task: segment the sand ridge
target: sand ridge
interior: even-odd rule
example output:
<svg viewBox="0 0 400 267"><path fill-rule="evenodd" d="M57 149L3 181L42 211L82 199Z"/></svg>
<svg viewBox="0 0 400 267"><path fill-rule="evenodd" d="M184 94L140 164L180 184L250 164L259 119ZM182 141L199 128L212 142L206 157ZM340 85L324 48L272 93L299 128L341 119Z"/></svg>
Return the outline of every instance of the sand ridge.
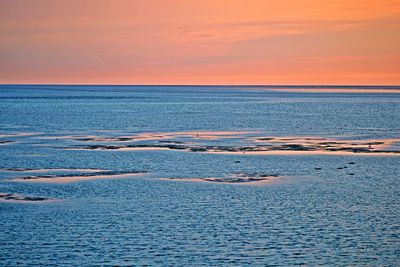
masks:
<svg viewBox="0 0 400 267"><path fill-rule="evenodd" d="M93 180L106 179L112 179L129 178L144 175L144 172L128 172L107 171L88 173L79 174L53 175L44 175L30 176L14 178L7 181L15 182L38 183L50 183L61 184L77 182Z"/></svg>
<svg viewBox="0 0 400 267"><path fill-rule="evenodd" d="M14 133L0 133L0 138L6 138L23 137L27 137L34 136L39 134L41 133L35 132L18 132Z"/></svg>
<svg viewBox="0 0 400 267"><path fill-rule="evenodd" d="M148 144L119 146L113 145L94 145L67 147L63 149L81 150L128 151L143 151L166 150L220 154L262 155L349 155L354 154L366 156L379 155L393 156L394 155L400 155L400 150L396 149L392 146L400 141L400 139L384 139L362 140L340 140L304 137L298 138L266 137L250 139L257 145L215 145L185 144Z"/></svg>
<svg viewBox="0 0 400 267"><path fill-rule="evenodd" d="M255 132L241 131L179 131L177 132L144 132L131 135L123 135L111 137L109 136L83 135L82 134L76 135L67 135L40 137L40 139L48 140L55 139L53 140L62 139L71 140L83 142L128 142L149 141L153 141L170 139L183 138L188 138L200 140L216 140L228 138L233 138L242 137L246 134L253 133Z"/></svg>
<svg viewBox="0 0 400 267"><path fill-rule="evenodd" d="M21 168L5 168L1 169L0 167L0 171L9 172L20 172L37 173L41 173L60 172L84 172L88 173L95 172L101 172L106 171L108 170L94 169L89 169L69 168L55 168L41 169Z"/></svg>
<svg viewBox="0 0 400 267"><path fill-rule="evenodd" d="M250 174L244 173L236 173L230 175L226 177L218 177L196 178L191 178L187 177L183 178L159 178L159 180L168 181L188 182L205 183L221 184L240 185L264 185L273 183L281 180L287 178L287 177L276 174L262 174L254 173Z"/></svg>
<svg viewBox="0 0 400 267"><path fill-rule="evenodd" d="M45 197L31 196L27 196L19 194L4 193L0 193L0 202L4 202L21 203L46 203L60 201L58 200Z"/></svg>

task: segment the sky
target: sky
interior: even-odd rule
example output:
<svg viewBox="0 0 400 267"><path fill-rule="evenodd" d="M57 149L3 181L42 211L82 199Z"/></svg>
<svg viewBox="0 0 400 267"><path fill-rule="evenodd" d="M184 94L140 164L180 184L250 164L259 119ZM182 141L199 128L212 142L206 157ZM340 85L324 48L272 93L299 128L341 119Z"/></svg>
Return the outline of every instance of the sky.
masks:
<svg viewBox="0 0 400 267"><path fill-rule="evenodd" d="M0 83L119 84L279 84L400 85L400 0L248 0L244 1L230 0L95 0L0 0Z"/></svg>

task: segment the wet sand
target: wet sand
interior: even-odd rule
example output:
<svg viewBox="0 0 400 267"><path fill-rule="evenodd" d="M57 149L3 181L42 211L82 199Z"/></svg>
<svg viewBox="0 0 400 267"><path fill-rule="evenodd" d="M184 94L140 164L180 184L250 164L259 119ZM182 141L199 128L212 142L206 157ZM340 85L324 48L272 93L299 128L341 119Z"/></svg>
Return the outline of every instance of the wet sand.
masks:
<svg viewBox="0 0 400 267"><path fill-rule="evenodd" d="M309 136L266 136L262 137L255 137L247 139L248 140L257 143L293 143L303 145L311 145L338 146L346 145L359 146L366 146L372 148L372 147L381 149L386 147L386 148L395 143L400 143L400 138L376 139L364 139L360 140L335 138L328 138Z"/></svg>
<svg viewBox="0 0 400 267"><path fill-rule="evenodd" d="M161 140L171 138L180 138L184 137L198 139L202 139L206 140L224 138L239 136L246 134L252 133L253 132L233 131L183 131L179 132L170 132L148 133L142 133L130 136L122 136L122 138L131 138L139 140Z"/></svg>
<svg viewBox="0 0 400 267"><path fill-rule="evenodd" d="M254 132L232 131L182 131L180 132L147 132L139 133L131 135L124 135L113 137L100 136L92 135L68 135L54 136L40 137L40 139L55 139L53 140L61 139L72 140L82 142L128 142L149 141L153 141L171 139L184 138L188 138L202 140L217 140L227 138L235 138Z"/></svg>
<svg viewBox="0 0 400 267"><path fill-rule="evenodd" d="M230 185L251 186L263 185L270 184L275 182L279 179L271 180L266 180L268 179L255 181L247 182L226 182L222 180L220 179L222 178L160 178L159 180L169 181L180 182L201 183L221 184Z"/></svg>
<svg viewBox="0 0 400 267"><path fill-rule="evenodd" d="M330 139L321 137L313 136L259 136L255 137L249 138L247 140L252 142L259 143L266 143L264 142L273 143L281 143L296 142L309 143L313 143L324 142L333 141L337 142L338 140L334 139Z"/></svg>
<svg viewBox="0 0 400 267"><path fill-rule="evenodd" d="M78 139L92 139L101 138L100 136L90 135L53 135L49 136L42 136L36 139L43 140L50 140L65 139L69 139L73 140Z"/></svg>
<svg viewBox="0 0 400 267"><path fill-rule="evenodd" d="M205 140L216 140L233 138L237 138L247 134L254 133L256 132L240 131L187 131L185 132L179 132L175 133L176 138L177 137L189 137L194 139Z"/></svg>
<svg viewBox="0 0 400 267"><path fill-rule="evenodd" d="M400 156L400 153L396 152L362 152L340 151L307 151L285 150L287 151L279 150L272 150L270 151L207 151L202 153L211 154L221 154L230 155L228 154L237 155L282 155L293 156L297 155L301 156L308 155L318 155L339 156L355 156L353 155L362 156Z"/></svg>
<svg viewBox="0 0 400 267"><path fill-rule="evenodd" d="M165 150L169 150L169 148L165 147L121 147L123 148L119 148L118 151L156 151Z"/></svg>
<svg viewBox="0 0 400 267"><path fill-rule="evenodd" d="M0 145L6 145L10 144L15 143L15 142L8 140L0 140Z"/></svg>
<svg viewBox="0 0 400 267"><path fill-rule="evenodd" d="M179 132L144 132L131 135L112 137L78 134L72 135L39 137L46 139L70 139L85 143L81 145L72 146L61 148L67 150L90 150L113 151L129 152L142 151L158 151L167 150L187 152L218 154L263 155L350 155L355 154L361 156L393 156L400 155L400 151L399 147L400 139L393 138L383 139L356 140L336 138L327 138L316 136L253 136L258 131L181 131ZM237 139L233 145L218 145L204 144L193 140L221 140L231 138ZM96 144L96 142L110 143L117 142L135 142L137 141L159 141L148 144ZM251 141L254 145L239 145L243 140L247 144Z"/></svg>
<svg viewBox="0 0 400 267"><path fill-rule="evenodd" d="M43 203L54 202L59 201L59 200L47 198L46 197L28 196L26 196L18 194L4 193L0 193L0 202L4 202L21 203Z"/></svg>
<svg viewBox="0 0 400 267"><path fill-rule="evenodd" d="M127 151L142 151L165 150L205 153L223 154L272 155L358 155L369 156L382 155L391 156L400 155L400 151L396 149L389 150L393 144L399 141L398 139L372 140L325 140L321 139L309 141L288 139L281 138L276 141L272 139L267 141L268 144L260 144L249 146L228 146L175 144L158 144L117 146L109 145L95 145L68 147L63 149L82 150ZM255 142L266 141L264 137L263 139L257 139Z"/></svg>
<svg viewBox="0 0 400 267"><path fill-rule="evenodd" d="M4 133L0 134L0 138L8 138L12 137L10 138L17 137L25 137L34 136L39 134L41 133L33 132L18 132L16 133Z"/></svg>
<svg viewBox="0 0 400 267"><path fill-rule="evenodd" d="M102 138L101 141L137 140L158 141L158 143L140 144L95 144L99 139L84 140L90 144L72 146L61 148L67 150L93 150L116 151L154 151L165 150L219 154L276 155L347 155L356 154L362 156L371 156L382 155L389 156L400 155L399 146L394 145L400 143L400 139L367 139L361 140L355 139L327 138L316 136L250 136L257 131L180 131L182 132L156 133L142 133L131 136ZM211 140L221 140L226 138L233 138L237 139L233 145L218 145L204 144L193 141L194 139ZM191 138L193 142L186 142L178 138ZM255 145L241 145L241 142L249 143L249 141Z"/></svg>
<svg viewBox="0 0 400 267"><path fill-rule="evenodd" d="M279 176L278 174L253 174L237 173L227 177L223 177L215 178L217 177L199 178L161 178L158 180L169 181L185 182L206 183L222 184L239 185L263 185L270 184L284 179L288 177Z"/></svg>
<svg viewBox="0 0 400 267"><path fill-rule="evenodd" d="M104 151L152 151L171 150L167 147L163 147L151 146L148 147L144 146L136 146L138 147L132 146L125 146L127 147L119 146L102 146L98 145L100 146L80 147L68 147L63 149L66 150L70 150L85 151L89 150Z"/></svg>
<svg viewBox="0 0 400 267"><path fill-rule="evenodd" d="M334 139L330 138L324 138L308 136L299 136L277 137L268 136L270 137L260 137L248 139L251 141L258 143L266 143L272 145L273 150L261 151L247 151L244 153L255 154L262 154L266 155L271 154L284 154L289 155L294 154L305 155L303 154L330 155L342 155L355 154L364 156L373 155L387 155L391 156L395 155L399 155L400 151L395 148L394 144L400 143L400 139L379 139L357 140ZM215 153L220 151L209 151ZM283 149L278 149L280 145Z"/></svg>
<svg viewBox="0 0 400 267"><path fill-rule="evenodd" d="M33 173L41 173L60 172L69 172L67 171L76 172L83 172L87 173L90 172L103 172L108 170L92 169L78 169L60 168L40 169L19 168L7 168L5 169L0 169L0 171L11 172L21 172L26 173L24 172Z"/></svg>
<svg viewBox="0 0 400 267"><path fill-rule="evenodd" d="M130 178L140 176L146 174L141 172L133 173L128 173L114 174L114 172L106 173L108 172L103 172L99 174L94 173L94 174L70 175L64 175L56 176L58 175L35 176L30 176L18 178L11 179L7 181L15 182L38 183L53 183L60 184L77 182L94 180L105 179L113 179Z"/></svg>

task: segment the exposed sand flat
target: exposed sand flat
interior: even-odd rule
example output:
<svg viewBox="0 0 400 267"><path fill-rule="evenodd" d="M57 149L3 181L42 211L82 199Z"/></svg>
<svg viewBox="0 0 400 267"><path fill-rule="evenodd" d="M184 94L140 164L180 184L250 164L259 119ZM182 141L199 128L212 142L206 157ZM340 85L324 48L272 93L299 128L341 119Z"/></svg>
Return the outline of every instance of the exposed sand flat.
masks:
<svg viewBox="0 0 400 267"><path fill-rule="evenodd" d="M248 181L230 181L231 178L213 178L209 177L211 178L160 178L159 180L169 181L184 182L204 183L221 184L238 185L249 186L264 185L274 183L286 177L270 177L262 179L256 179Z"/></svg>
<svg viewBox="0 0 400 267"><path fill-rule="evenodd" d="M88 135L56 135L52 136L42 136L36 139L46 140L50 140L65 139L84 139L82 138L88 139L92 139L101 138L100 136Z"/></svg>
<svg viewBox="0 0 400 267"><path fill-rule="evenodd" d="M90 135L74 135L52 136L42 137L39 139L47 139L51 140L64 139L85 142L127 142L144 141L161 140L166 139L171 137L168 135L163 135L156 133L140 133L142 134L133 135L129 135L113 137L102 136Z"/></svg>
<svg viewBox="0 0 400 267"><path fill-rule="evenodd" d="M205 146L165 144L161 145L150 145L128 146L99 146L77 147L66 148L64 149L81 150L119 151L150 151L165 150L200 153L225 154L252 155L333 155L351 155L374 156L378 155L385 156L391 156L395 155L400 156L400 151L396 150L384 150L362 144L349 144L343 145L331 144L327 145L311 144L304 144L291 143L287 144L252 146Z"/></svg>
<svg viewBox="0 0 400 267"><path fill-rule="evenodd" d="M110 137L89 135L74 135L54 136L42 137L39 139L68 139L77 141L88 142L125 142L148 141L153 141L169 139L184 138L189 138L203 140L216 140L226 138L235 138L254 132L232 131L184 131L180 132L145 132L132 135L126 135L114 137Z"/></svg>
<svg viewBox="0 0 400 267"><path fill-rule="evenodd" d="M171 138L171 135L167 133L160 133L148 132L145 132L141 133L137 133L139 134L121 136L120 138L126 138L131 140L132 141L149 141L162 140L166 139Z"/></svg>
<svg viewBox="0 0 400 267"><path fill-rule="evenodd" d="M377 148L382 149L386 149L391 148L394 144L399 143L400 145L400 138L395 138L391 139L381 139L367 140L370 142L383 142L383 144L377 145L374 146Z"/></svg>
<svg viewBox="0 0 400 267"><path fill-rule="evenodd" d="M108 170L92 169L78 169L60 168L40 169L19 168L8 168L6 169L0 169L0 171L11 172L19 172L26 173L24 172L33 173L40 173L59 172L83 172L88 173L103 172Z"/></svg>
<svg viewBox="0 0 400 267"><path fill-rule="evenodd" d="M400 156L400 153L392 152L363 152L341 151L330 151L316 150L312 151L290 150L280 150L258 151L215 151L209 150L211 151L202 152L200 153L217 154L223 154L230 155L228 154L237 155L290 155L288 156L297 155L324 155L347 156L355 156L353 155L360 156Z"/></svg>
<svg viewBox="0 0 400 267"><path fill-rule="evenodd" d="M52 199L44 197L28 196L24 196L19 194L1 193L0 194L0 202L4 202L23 203L42 203L55 202L60 200L58 200Z"/></svg>
<svg viewBox="0 0 400 267"><path fill-rule="evenodd" d="M261 142L259 143L265 142L278 143L301 142L309 144L324 143L351 144L364 144L368 145L368 143L372 143L374 145L380 145L378 143L392 144L393 143L400 142L400 138L378 139L359 139L355 140L353 139L327 138L311 136L265 136L261 137L253 137L246 140L257 142Z"/></svg>
<svg viewBox="0 0 400 267"><path fill-rule="evenodd" d="M247 137L244 135L251 132L205 132L190 131L186 132L179 132L173 133L174 137L168 134L169 141L159 140L157 144L135 144L121 145L91 144L80 146L75 146L63 148L69 150L90 150L113 151L150 151L167 150L187 152L193 152L223 154L272 155L349 155L354 154L362 156L373 156L380 155L387 156L400 155L400 150L398 144L400 144L400 138L374 139L355 139L357 140L327 138L312 136L281 136ZM210 144L204 145L200 143L192 142L184 142L169 139L180 137L189 136L192 138L197 138L198 133L204 133L205 138L214 138L208 134L215 134L224 138L236 134L242 134L239 136L234 136L236 139L254 142L256 145L241 145L237 144L229 145L214 145ZM162 137L160 135L151 135L154 136Z"/></svg>
<svg viewBox="0 0 400 267"><path fill-rule="evenodd" d="M267 88L266 90L270 91L288 92L295 93L299 92L304 93L363 93L361 94L370 93L377 94L384 93L399 94L400 90L398 89L369 89L345 88L341 89L335 88L297 88L293 89L283 88L279 88L273 89Z"/></svg>
<svg viewBox="0 0 400 267"><path fill-rule="evenodd" d="M43 200L39 201L34 201L27 199L22 199L24 198L18 199L4 199L0 198L0 203L8 203L25 204L44 204L49 203L60 202L60 200L52 199Z"/></svg>
<svg viewBox="0 0 400 267"><path fill-rule="evenodd" d="M261 143L276 144L274 143L283 144L301 146L305 148L311 148L317 152L342 152L340 151L331 151L337 149L337 150L344 149L357 149L366 150L366 153L370 154L375 152L380 154L386 152L385 150L392 148L394 144L399 143L400 139L395 138L389 139L375 139L353 140L334 139L330 139L307 137L298 137L294 136L290 137L260 137L248 139L256 143ZM362 151L357 152L351 152L359 154L363 152ZM391 151L387 151L388 154ZM396 154L394 151L392 154Z"/></svg>
<svg viewBox="0 0 400 267"><path fill-rule="evenodd" d="M239 135L253 133L255 132L251 131L205 131L199 130L197 131L185 131L175 132L171 132L171 134L184 135L191 135L189 136L198 135L213 135L218 136L235 135Z"/></svg>
<svg viewBox="0 0 400 267"><path fill-rule="evenodd" d="M129 139L130 138L134 141L144 141L149 140L149 141L170 139L186 137L187 138L199 139L206 140L216 140L222 138L230 138L246 134L252 133L254 132L232 131L183 131L179 132L159 132L155 133L153 132L141 133L133 135L127 136L122 136L119 138L125 138Z"/></svg>
<svg viewBox="0 0 400 267"><path fill-rule="evenodd" d="M301 142L308 143L313 143L331 141L338 141L338 140L322 138L323 137L307 136L260 136L258 137L254 137L246 139L246 140L258 143L266 143L264 142L273 143L287 143L291 141Z"/></svg>
<svg viewBox="0 0 400 267"><path fill-rule="evenodd" d="M19 137L25 137L32 136L40 134L41 133L33 132L18 132L16 133L2 133L0 134L0 138Z"/></svg>
<svg viewBox="0 0 400 267"><path fill-rule="evenodd" d="M10 144L15 143L15 142L8 140L0 140L0 145L6 145Z"/></svg>
<svg viewBox="0 0 400 267"><path fill-rule="evenodd" d="M68 147L63 149L65 150L69 150L86 151L90 150L103 151L153 151L170 150L170 148L166 147L159 147L155 146L141 147L140 146L136 147L128 147L104 146L98 146L94 147L90 146L92 147Z"/></svg>
<svg viewBox="0 0 400 267"><path fill-rule="evenodd" d="M123 147L116 150L121 151L155 151L166 150L170 150L169 148L165 147Z"/></svg>
<svg viewBox="0 0 400 267"><path fill-rule="evenodd" d="M175 133L175 136L179 137L180 136L184 136L191 137L195 139L214 140L216 140L226 138L236 138L247 134L254 133L256 132L242 131L185 131L183 132L179 132Z"/></svg>
<svg viewBox="0 0 400 267"><path fill-rule="evenodd" d="M76 175L54 176L45 177L41 176L32 176L13 179L9 180L15 182L38 183L51 183L60 184L77 182L84 181L103 179L114 179L129 178L143 175L146 173L124 173L122 174L106 174Z"/></svg>

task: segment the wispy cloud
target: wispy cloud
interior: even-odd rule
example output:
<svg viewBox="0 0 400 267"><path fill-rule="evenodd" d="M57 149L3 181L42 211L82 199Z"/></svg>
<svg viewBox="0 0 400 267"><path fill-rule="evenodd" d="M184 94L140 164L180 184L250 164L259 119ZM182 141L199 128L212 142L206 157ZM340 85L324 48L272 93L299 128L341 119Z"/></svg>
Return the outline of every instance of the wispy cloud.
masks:
<svg viewBox="0 0 400 267"><path fill-rule="evenodd" d="M257 39L283 35L292 35L325 32L334 32L357 28L380 28L395 27L400 28L400 17L392 17L388 18L383 18L367 20L359 20L355 19L351 20L284 20L280 21L276 20L251 21L224 23L198 23L197 25L183 26L177 28L170 38L172 40L176 42L190 43L219 42L234 42L252 39Z"/></svg>
<svg viewBox="0 0 400 267"><path fill-rule="evenodd" d="M298 73L311 78L315 70L328 81L328 75L337 75L339 68L346 70L348 80L366 76L359 73L356 67L380 81L400 79L395 59L400 55L400 1L394 0L286 0L276 1L254 0L248 2L224 0L187 1L183 0L154 0L150 1L122 0L109 1L99 0L41 0L39 4L28 1L0 1L0 82L22 79L56 79L55 77L78 80L87 77L106 79L126 79L126 83L138 81L168 81L179 78L183 81L209 79L222 80L226 82L242 79L248 81L255 78L254 83L276 79L277 84L290 77L297 77L301 83ZM379 72L374 68L373 59L379 61ZM379 73L381 80L370 73Z"/></svg>

